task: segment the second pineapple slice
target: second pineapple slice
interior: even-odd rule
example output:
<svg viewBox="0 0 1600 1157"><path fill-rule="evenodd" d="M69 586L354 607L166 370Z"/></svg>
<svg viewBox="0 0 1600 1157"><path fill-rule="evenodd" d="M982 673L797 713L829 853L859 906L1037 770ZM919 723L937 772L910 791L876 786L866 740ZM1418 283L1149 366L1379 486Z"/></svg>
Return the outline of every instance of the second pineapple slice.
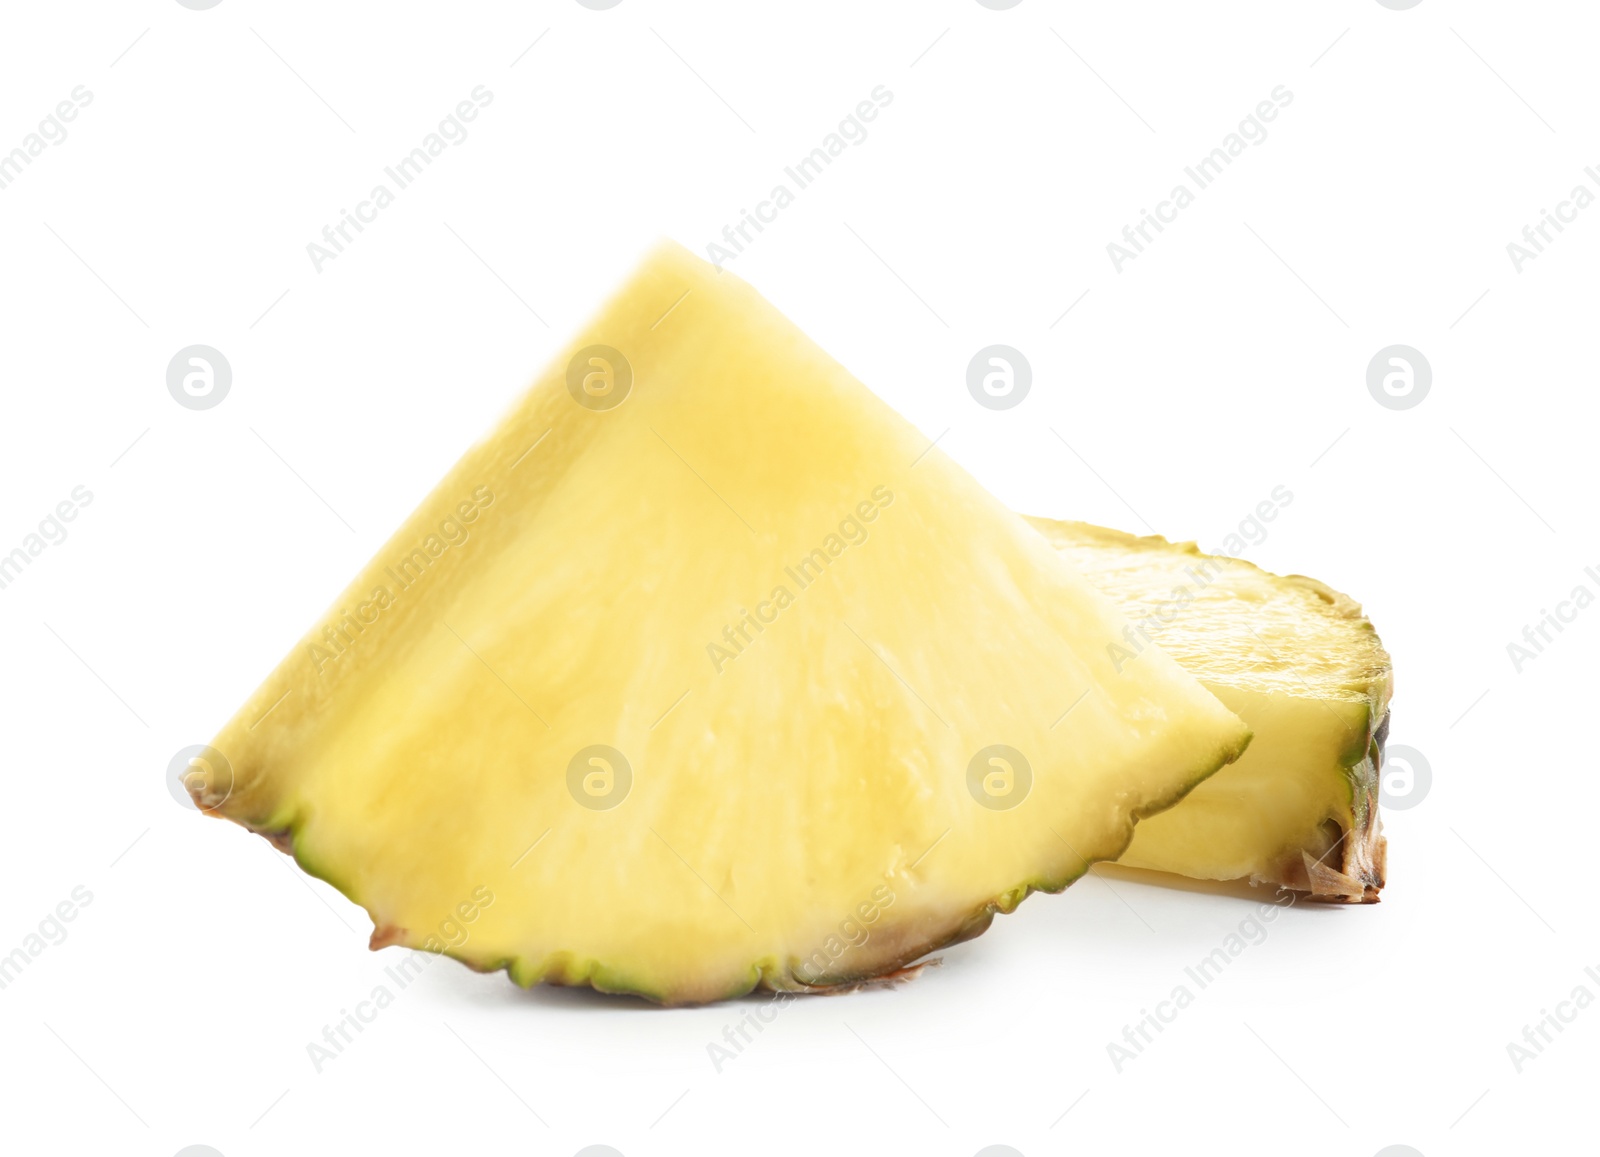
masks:
<svg viewBox="0 0 1600 1157"><path fill-rule="evenodd" d="M1192 543L1137 536L1082 523L1028 520L1133 619L1133 633L1112 648L1119 664L1142 663L1148 639L1155 642L1244 719L1256 733L1248 752L1169 811L1141 825L1120 863L1201 878L1280 884L1329 901L1375 902L1385 883L1386 848L1378 815L1379 780L1393 679L1391 662L1371 624L1352 599L1308 577L1274 575L1242 560L1204 554Z"/></svg>
<svg viewBox="0 0 1600 1157"><path fill-rule="evenodd" d="M372 914L375 942L443 950L480 969L506 968L518 983L586 984L683 1004L767 989L827 988L891 973L936 947L977 933L1035 889L1056 890L1126 846L1138 818L1168 806L1245 747L1247 728L1173 661L1158 653L1120 673L1106 653L1126 621L1040 538L737 279L671 247L659 252L490 436L465 456L213 742L229 772L190 782L201 806L267 834Z"/></svg>

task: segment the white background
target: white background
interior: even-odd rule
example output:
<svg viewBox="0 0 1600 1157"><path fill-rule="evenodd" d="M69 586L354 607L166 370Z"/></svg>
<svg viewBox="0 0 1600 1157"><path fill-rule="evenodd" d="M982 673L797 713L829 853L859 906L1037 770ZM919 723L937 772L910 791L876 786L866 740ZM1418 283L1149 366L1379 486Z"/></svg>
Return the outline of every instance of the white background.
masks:
<svg viewBox="0 0 1600 1157"><path fill-rule="evenodd" d="M201 1142L227 1155L451 1151L562 1154L603 1142L625 1153L970 1153L1001 1142L1023 1153L1369 1154L1402 1142L1427 1155L1579 1150L1600 1049L1600 1009L1587 1009L1519 1074L1505 1047L1600 967L1593 895L1595 608L1517 673L1505 647L1600 565L1593 506L1597 206L1517 273L1505 248L1600 164L1593 10L1571 3L1109 5L1032 1L994 12L971 0L787 5L631 0L601 12L564 0L446 4L232 0L198 13L169 0L9 5L0 21L0 152L19 144L79 84L94 100L0 195L4 417L0 424L0 549L9 550L78 485L94 500L0 597L0 705L7 772L0 955L81 885L94 899L0 996L0 1150L167 1155ZM305 1047L384 978L365 913L242 830L176 807L162 780L172 753L211 735L470 442L481 435L658 235L701 251L880 84L893 104L732 266L997 494L1020 509L1217 542L1279 484L1295 495L1251 560L1320 577L1363 601L1397 662L1392 741L1425 753L1433 788L1414 808L1389 813L1390 885L1375 908L1291 910L1120 1074L1105 1049L1265 898L1112 876L1034 900L906 988L794 1003L720 1074L705 1047L759 1001L674 1012L435 965L320 1075ZM471 130L320 274L305 248L479 84L494 94ZM1270 129L1120 274L1105 249L1280 84L1294 95ZM981 410L964 388L967 359L997 341L1024 351L1034 391L1015 410ZM223 350L235 377L222 405L193 413L166 392L166 363L192 342ZM1415 409L1386 410L1366 390L1367 361L1397 341L1424 351L1434 386Z"/></svg>

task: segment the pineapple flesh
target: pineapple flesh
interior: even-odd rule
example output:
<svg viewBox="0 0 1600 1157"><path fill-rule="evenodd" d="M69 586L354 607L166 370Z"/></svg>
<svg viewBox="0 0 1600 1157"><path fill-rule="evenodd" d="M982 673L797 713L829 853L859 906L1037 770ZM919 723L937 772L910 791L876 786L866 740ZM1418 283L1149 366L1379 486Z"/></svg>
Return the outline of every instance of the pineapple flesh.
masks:
<svg viewBox="0 0 1600 1157"><path fill-rule="evenodd" d="M754 990L827 990L894 975L935 948L977 934L1034 890L1055 891L1126 848L1136 821L1169 806L1245 748L1248 728L1180 665L1155 650L1119 671L1106 649L1126 628L1124 616L1019 517L1004 508L740 280L669 244L658 251L490 434L463 457L212 742L224 772L189 779L199 806L267 836L370 913L374 942L445 952L480 970L505 969L516 983L586 985L675 1005L732 997Z"/></svg>
<svg viewBox="0 0 1600 1157"><path fill-rule="evenodd" d="M1028 520L1129 616L1133 635L1112 645L1116 662L1127 668L1144 661L1151 639L1241 717L1255 733L1249 750L1240 760L1199 786L1178 807L1142 823L1119 863L1206 879L1275 883L1330 901L1375 902L1384 883L1386 850L1378 815L1379 778L1392 686L1392 665L1374 629L1355 601L1311 578L1275 575L1240 560L1203 554L1195 544L1135 536L1082 523Z"/></svg>

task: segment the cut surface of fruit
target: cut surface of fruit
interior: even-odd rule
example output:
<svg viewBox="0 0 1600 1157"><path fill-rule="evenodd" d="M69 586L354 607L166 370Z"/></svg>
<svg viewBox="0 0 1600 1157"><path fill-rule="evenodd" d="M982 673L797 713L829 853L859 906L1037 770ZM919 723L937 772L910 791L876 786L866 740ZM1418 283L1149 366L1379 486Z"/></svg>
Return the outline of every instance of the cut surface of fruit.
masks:
<svg viewBox="0 0 1600 1157"><path fill-rule="evenodd" d="M1077 523L1032 518L1028 521L1128 614L1134 633L1115 645L1116 661L1127 668L1143 661L1151 639L1248 723L1255 735L1245 756L1201 785L1176 807L1141 824L1119 863L1203 878L1277 883L1329 900L1375 902L1384 883L1386 846L1378 817L1379 778L1392 686L1391 660L1357 603L1312 578L1272 574L1241 560L1204 554L1195 546Z"/></svg>
<svg viewBox="0 0 1600 1157"><path fill-rule="evenodd" d="M232 782L191 785L201 806L270 836L372 915L375 942L442 950L481 970L506 969L517 983L587 984L669 1003L704 1002L754 990L828 988L891 974L934 948L976 934L1034 890L1057 890L1127 845L1135 820L1169 805L1244 748L1249 733L1236 716L1163 654L1119 672L1106 650L1126 624L1119 612L1035 534L737 278L668 245L655 254L484 442L470 450L214 740Z"/></svg>

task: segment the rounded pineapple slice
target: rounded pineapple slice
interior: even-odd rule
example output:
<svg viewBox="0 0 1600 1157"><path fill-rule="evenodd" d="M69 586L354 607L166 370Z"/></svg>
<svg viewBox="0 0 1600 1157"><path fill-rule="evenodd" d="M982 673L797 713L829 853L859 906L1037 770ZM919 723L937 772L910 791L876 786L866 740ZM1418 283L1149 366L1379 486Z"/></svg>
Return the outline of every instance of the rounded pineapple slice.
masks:
<svg viewBox="0 0 1600 1157"><path fill-rule="evenodd" d="M1255 733L1249 750L1236 764L1208 780L1177 807L1140 827L1121 864L1219 880L1241 878L1291 887L1330 901L1375 902L1385 883L1386 849L1378 813L1379 781L1393 679L1391 660L1357 602L1311 578L1275 575L1242 560L1203 554L1193 542L1176 543L1080 523L1028 520L1127 614L1135 631L1117 652L1122 663L1138 663L1145 639L1152 640L1245 720Z"/></svg>

